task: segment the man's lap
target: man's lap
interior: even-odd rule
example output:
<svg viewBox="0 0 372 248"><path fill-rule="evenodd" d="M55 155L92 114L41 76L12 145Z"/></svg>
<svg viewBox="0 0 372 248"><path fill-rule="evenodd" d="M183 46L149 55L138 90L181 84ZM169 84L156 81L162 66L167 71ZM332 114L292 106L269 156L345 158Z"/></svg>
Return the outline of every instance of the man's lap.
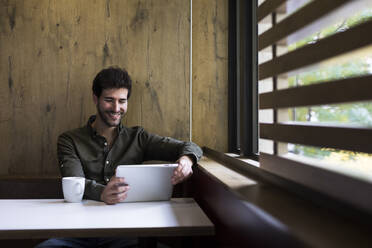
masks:
<svg viewBox="0 0 372 248"><path fill-rule="evenodd" d="M138 247L138 240L134 238L52 238L54 239L49 239L37 245L35 248L55 248L59 247L80 248L89 248L93 247L100 248L131 248Z"/></svg>

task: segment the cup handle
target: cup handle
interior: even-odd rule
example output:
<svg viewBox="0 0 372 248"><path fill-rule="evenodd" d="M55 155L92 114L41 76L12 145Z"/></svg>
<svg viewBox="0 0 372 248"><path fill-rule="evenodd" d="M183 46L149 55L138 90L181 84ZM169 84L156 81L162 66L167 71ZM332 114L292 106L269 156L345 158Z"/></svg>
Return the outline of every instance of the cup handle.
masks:
<svg viewBox="0 0 372 248"><path fill-rule="evenodd" d="M78 188L78 190L76 194L78 195L82 193L82 187L80 183L76 182L75 184L75 188Z"/></svg>

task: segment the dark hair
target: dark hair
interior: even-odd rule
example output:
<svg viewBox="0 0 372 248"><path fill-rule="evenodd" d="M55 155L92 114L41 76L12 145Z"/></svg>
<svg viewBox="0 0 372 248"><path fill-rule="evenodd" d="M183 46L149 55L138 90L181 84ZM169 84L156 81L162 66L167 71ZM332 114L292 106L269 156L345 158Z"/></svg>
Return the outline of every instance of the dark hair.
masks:
<svg viewBox="0 0 372 248"><path fill-rule="evenodd" d="M131 91L132 82L130 77L128 73L124 68L114 67L109 67L109 68L101 70L96 76L93 81L92 89L94 94L98 97L101 95L103 90L116 88L117 89L121 88L125 88L128 90L128 94L127 98L129 99Z"/></svg>

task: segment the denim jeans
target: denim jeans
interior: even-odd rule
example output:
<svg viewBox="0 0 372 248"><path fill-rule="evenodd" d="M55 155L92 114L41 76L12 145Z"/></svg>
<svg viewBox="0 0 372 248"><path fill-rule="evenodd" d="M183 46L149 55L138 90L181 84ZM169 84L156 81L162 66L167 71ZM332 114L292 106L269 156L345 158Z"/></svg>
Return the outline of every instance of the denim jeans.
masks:
<svg viewBox="0 0 372 248"><path fill-rule="evenodd" d="M133 248L138 247L138 240L134 238L130 239L131 238L53 238L45 241L37 245L35 248L57 248L61 247L76 248Z"/></svg>

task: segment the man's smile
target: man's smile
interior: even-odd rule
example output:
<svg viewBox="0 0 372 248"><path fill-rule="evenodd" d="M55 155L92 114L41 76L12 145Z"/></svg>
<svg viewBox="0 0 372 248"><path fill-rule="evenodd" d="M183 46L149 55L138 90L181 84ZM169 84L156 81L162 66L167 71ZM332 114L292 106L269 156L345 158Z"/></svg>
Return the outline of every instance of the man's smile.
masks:
<svg viewBox="0 0 372 248"><path fill-rule="evenodd" d="M116 120L120 119L123 115L125 113L119 112L108 112L110 111L106 112L109 116L111 119Z"/></svg>

